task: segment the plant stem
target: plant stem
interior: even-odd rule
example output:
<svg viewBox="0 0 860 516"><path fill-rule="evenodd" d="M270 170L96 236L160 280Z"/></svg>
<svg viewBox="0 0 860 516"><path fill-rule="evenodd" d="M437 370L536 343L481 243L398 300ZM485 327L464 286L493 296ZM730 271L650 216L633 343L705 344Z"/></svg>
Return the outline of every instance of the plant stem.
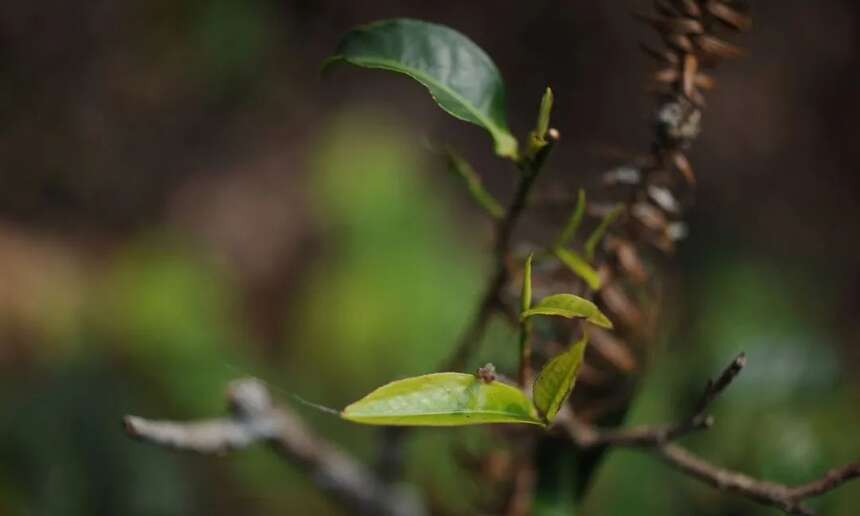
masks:
<svg viewBox="0 0 860 516"><path fill-rule="evenodd" d="M519 385L525 390L531 380L532 369L531 364L531 335L532 325L530 319L526 319L521 323L519 336L520 358L518 380Z"/></svg>
<svg viewBox="0 0 860 516"><path fill-rule="evenodd" d="M551 128L547 134L548 138L547 143L531 157L527 156L519 160L517 164L521 171L520 179L515 193L510 205L501 219L497 222L493 247L495 270L478 305L478 309L470 324L462 335L454 352L446 362L442 370L451 371L462 370L479 344L491 316L502 307L501 293L509 278L507 262L513 232L528 202L529 195L550 151L559 138L559 132Z"/></svg>

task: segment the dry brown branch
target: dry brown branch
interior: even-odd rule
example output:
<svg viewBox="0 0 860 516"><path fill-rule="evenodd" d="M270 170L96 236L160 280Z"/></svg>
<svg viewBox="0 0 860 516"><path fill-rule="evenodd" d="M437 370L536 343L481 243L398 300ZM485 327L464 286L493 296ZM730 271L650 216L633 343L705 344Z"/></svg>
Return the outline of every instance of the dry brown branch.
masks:
<svg viewBox="0 0 860 516"><path fill-rule="evenodd" d="M227 392L229 412L224 418L195 422L154 421L134 416L125 416L124 423L127 433L138 439L161 447L204 454L220 454L260 442L268 444L270 448L291 463L303 469L318 488L330 495L348 509L366 515L419 516L427 514L416 494L406 486L392 486L379 479L372 471L337 447L317 436L286 406L274 406L268 388L260 381L252 378L233 381Z"/></svg>
<svg viewBox="0 0 860 516"><path fill-rule="evenodd" d="M805 503L810 498L822 495L838 487L849 480L860 477L860 461L830 470L820 478L804 484L793 486L755 478L743 473L717 466L672 441L698 429L709 428L713 423L713 418L706 413L709 406L737 376L746 364L746 358L742 353L723 372L716 380L709 382L694 414L678 423L660 426L640 426L618 429L602 429L578 420L569 411L559 416L557 421L574 443L581 448L608 446L632 447L652 452L672 467L719 490L734 493L762 504L778 508L789 514L806 515L815 514Z"/></svg>

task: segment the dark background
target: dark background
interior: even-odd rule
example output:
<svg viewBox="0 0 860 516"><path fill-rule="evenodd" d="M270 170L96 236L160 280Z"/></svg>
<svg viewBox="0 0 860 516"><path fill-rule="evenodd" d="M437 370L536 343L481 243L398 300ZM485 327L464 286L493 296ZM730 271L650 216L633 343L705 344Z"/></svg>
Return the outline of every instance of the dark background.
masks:
<svg viewBox="0 0 860 516"><path fill-rule="evenodd" d="M557 95L553 122L563 136L539 188L543 197L563 197L617 163L619 153L648 150L652 101L645 84L652 68L637 46L652 35L630 15L649 6L640 1L426 2L381 1L163 0L0 2L0 402L0 515L337 514L298 471L257 449L218 459L174 455L127 440L119 427L122 413L189 419L221 413L226 381L249 373L265 378L286 400L290 392L338 408L389 379L426 372L446 354L471 312L487 271L489 229L425 142L450 142L471 158L495 194L507 199L516 171L493 156L485 134L440 112L419 86L393 75L344 68L323 81L318 68L347 28L379 18L411 16L447 24L470 36L493 57L507 81L510 125L521 136L531 127L541 91L550 84ZM690 443L715 462L785 482L805 480L858 455L860 255L857 123L859 119L860 5L848 0L753 2L754 31L736 38L750 56L719 68L705 115L705 131L690 155L699 179L697 203L689 218L692 233L676 256L681 289L670 298L661 354L631 417L635 422L671 419L681 393L693 390L742 349L751 355L747 372L716 408L717 428ZM593 514L772 514L765 509L718 494L636 453L613 452L586 505ZM408 474L443 513L467 513L477 491L447 453L452 443L480 439L479 429L419 431L409 447ZM363 458L373 457L376 432L298 407L316 429ZM853 515L860 504L860 489L850 485L822 500L823 514ZM502 326L491 329L482 354L504 367L516 344ZM539 209L522 227L531 235L548 234L565 212Z"/></svg>

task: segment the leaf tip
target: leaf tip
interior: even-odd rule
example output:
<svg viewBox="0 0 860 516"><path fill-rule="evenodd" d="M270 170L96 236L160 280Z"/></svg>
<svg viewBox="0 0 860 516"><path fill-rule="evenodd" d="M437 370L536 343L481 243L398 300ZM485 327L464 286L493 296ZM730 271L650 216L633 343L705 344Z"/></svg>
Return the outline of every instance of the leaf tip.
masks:
<svg viewBox="0 0 860 516"><path fill-rule="evenodd" d="M612 330L614 329L614 325L610 319L606 315L599 311L598 311L594 318L588 320L597 326L607 329Z"/></svg>

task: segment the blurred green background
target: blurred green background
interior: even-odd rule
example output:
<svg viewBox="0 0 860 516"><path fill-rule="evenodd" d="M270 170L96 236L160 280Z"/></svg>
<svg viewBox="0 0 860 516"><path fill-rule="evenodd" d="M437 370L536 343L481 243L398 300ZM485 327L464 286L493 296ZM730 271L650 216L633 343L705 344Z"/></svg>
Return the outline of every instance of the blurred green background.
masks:
<svg viewBox="0 0 860 516"><path fill-rule="evenodd" d="M646 1L438 2L272 0L9 2L0 4L0 418L0 515L100 515L341 514L297 471L258 448L218 458L176 455L128 440L119 427L122 414L188 419L222 413L226 382L243 375L261 376L286 401L291 393L338 408L387 380L432 371L466 323L488 272L489 228L425 142L451 142L468 156L501 199L509 195L515 171L494 157L482 132L445 116L421 88L400 77L346 69L323 81L318 66L350 26L383 17L410 16L446 23L471 36L494 57L509 85L508 108L516 132L527 132L544 85L556 91L555 123L564 137L539 188L546 197L564 196L580 185L594 186L598 172L616 164L615 149L646 150L651 101L643 85L650 69L636 46L648 33L628 16ZM855 2L789 0L752 6L756 29L739 39L752 55L722 68L706 114L705 133L691 154L700 181L698 203L690 217L692 234L679 250L661 338L663 346L630 419L647 423L672 419L693 401L689 396L742 349L749 353L749 369L716 406L717 428L689 439L691 447L724 465L785 482L801 481L860 454L859 317L860 221L860 148L857 144L860 8ZM767 515L775 512L712 491L633 451L617 451L601 470L585 511L597 515ZM480 429L417 430L408 446L408 474L439 514L466 514L482 493L449 453L453 446L488 446ZM373 461L379 433L297 405L314 429L365 460ZM516 339L501 326L493 326L481 352L503 369L512 363ZM851 516L860 508L860 488L848 486L815 502L825 515ZM536 241L563 220L561 208L534 211L520 230Z"/></svg>

